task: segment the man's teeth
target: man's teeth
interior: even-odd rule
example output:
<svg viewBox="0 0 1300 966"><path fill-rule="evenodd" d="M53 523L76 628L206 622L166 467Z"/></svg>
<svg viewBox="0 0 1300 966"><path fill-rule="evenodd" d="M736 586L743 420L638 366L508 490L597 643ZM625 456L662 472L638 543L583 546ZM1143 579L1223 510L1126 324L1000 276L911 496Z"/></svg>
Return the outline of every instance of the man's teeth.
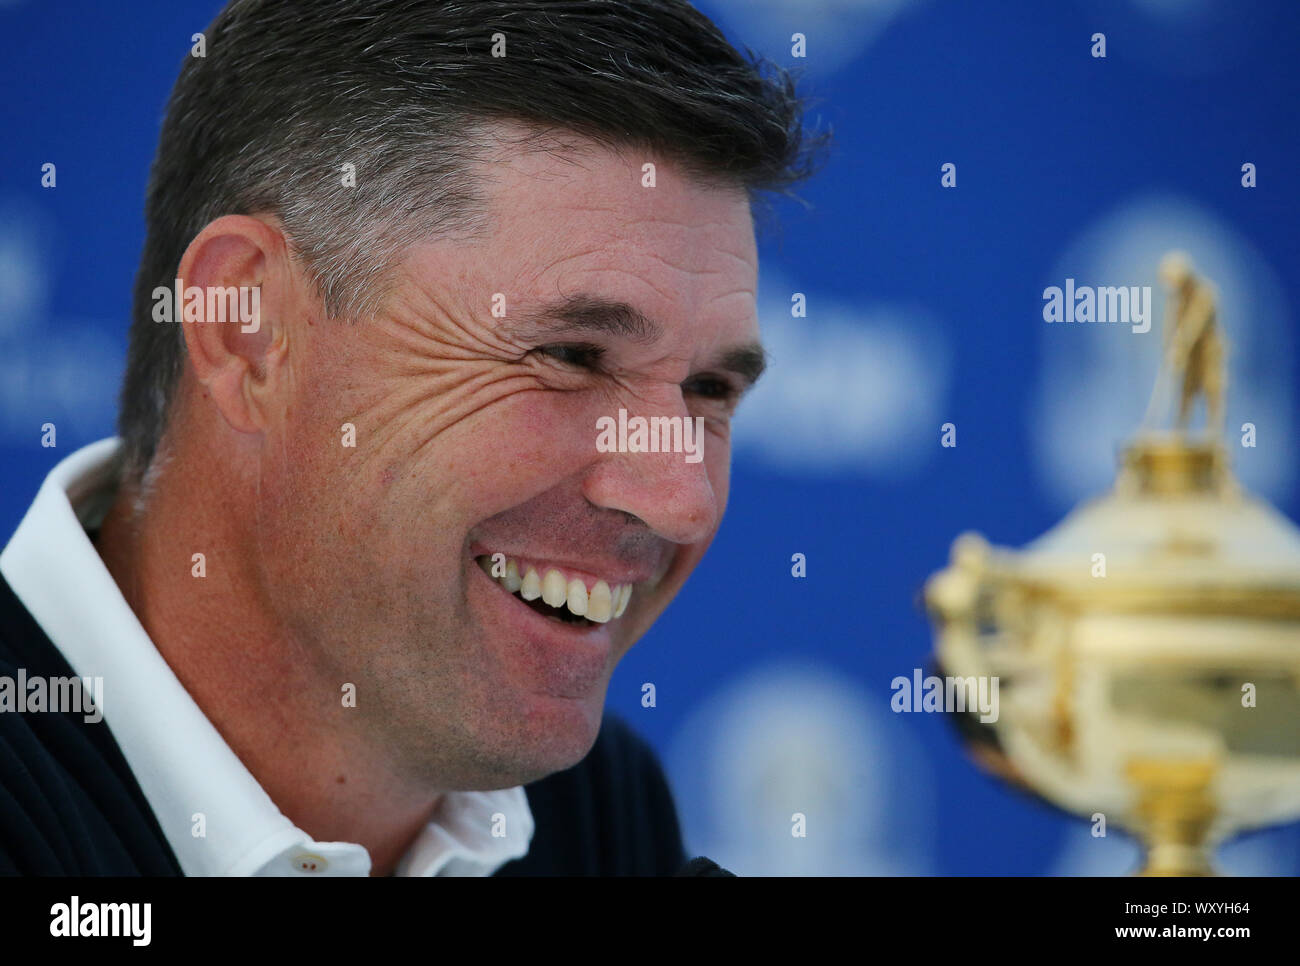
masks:
<svg viewBox="0 0 1300 966"><path fill-rule="evenodd" d="M526 602L540 598L548 605L555 608L566 607L573 614L597 623L604 623L622 616L628 605L632 591L632 584L611 585L600 579L588 590L584 581L578 578L569 579L558 569L550 568L542 576L535 567L528 567L521 578L519 563L511 558L506 561L503 575L495 575L493 571L503 569L493 565L490 554L477 558L481 568L505 587L509 593L518 593Z"/></svg>
<svg viewBox="0 0 1300 966"><path fill-rule="evenodd" d="M522 580L519 592L525 601L535 600L542 595L541 581L535 568L529 568L526 575ZM488 569L490 575L490 566Z"/></svg>
<svg viewBox="0 0 1300 966"><path fill-rule="evenodd" d="M562 574L557 569L549 569L542 579L542 601L552 607L562 607L566 602L566 582Z"/></svg>
<svg viewBox="0 0 1300 966"><path fill-rule="evenodd" d="M512 593L519 591L521 589L522 579L518 571L517 561L512 560L508 560L505 570L505 575L501 581L508 591Z"/></svg>
<svg viewBox="0 0 1300 966"><path fill-rule="evenodd" d="M568 584L566 597L569 610L579 616L587 616L589 599L585 584L581 580L573 579ZM548 582L550 575L548 572Z"/></svg>
<svg viewBox="0 0 1300 966"><path fill-rule="evenodd" d="M605 581L599 581L593 587L588 597L587 606L587 618L599 622L605 622L611 618L613 611L613 599L614 593L621 593L621 589L613 592Z"/></svg>

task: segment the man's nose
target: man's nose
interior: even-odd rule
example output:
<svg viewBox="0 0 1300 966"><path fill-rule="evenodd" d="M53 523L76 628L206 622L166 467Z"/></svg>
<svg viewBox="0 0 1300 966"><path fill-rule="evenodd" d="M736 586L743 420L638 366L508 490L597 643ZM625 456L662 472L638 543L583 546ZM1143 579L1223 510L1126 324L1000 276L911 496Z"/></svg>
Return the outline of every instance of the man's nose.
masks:
<svg viewBox="0 0 1300 966"><path fill-rule="evenodd" d="M702 421L698 424L681 405L678 411L666 415L678 417L682 434L673 434L675 440L687 440L686 433L704 458L691 462L696 456L690 452L633 452L619 451L601 453L584 481L584 494L589 501L600 507L620 510L636 516L662 538L678 544L694 544L709 537L717 526L718 504L707 469L709 462ZM634 417L641 416L649 426L652 413L628 411L626 415L631 440ZM666 414L661 410L653 415L662 417ZM618 413L610 416L618 423Z"/></svg>

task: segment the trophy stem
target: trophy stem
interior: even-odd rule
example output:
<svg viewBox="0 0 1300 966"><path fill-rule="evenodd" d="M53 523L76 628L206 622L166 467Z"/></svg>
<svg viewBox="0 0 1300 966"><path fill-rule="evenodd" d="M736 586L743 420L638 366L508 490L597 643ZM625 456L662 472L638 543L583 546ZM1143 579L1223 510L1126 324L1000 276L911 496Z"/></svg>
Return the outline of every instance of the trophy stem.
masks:
<svg viewBox="0 0 1300 966"><path fill-rule="evenodd" d="M1138 831L1146 848L1145 864L1139 876L1211 876L1216 874L1210 860L1209 834L1215 815L1215 806L1209 790L1216 766L1210 760L1177 762L1139 759L1130 761L1126 772L1138 791L1137 807Z"/></svg>

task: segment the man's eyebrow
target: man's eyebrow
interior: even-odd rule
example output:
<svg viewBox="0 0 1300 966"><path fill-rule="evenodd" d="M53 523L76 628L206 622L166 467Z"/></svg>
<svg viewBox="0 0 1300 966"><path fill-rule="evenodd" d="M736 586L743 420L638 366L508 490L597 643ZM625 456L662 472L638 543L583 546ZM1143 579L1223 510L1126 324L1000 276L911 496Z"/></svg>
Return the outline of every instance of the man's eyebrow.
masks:
<svg viewBox="0 0 1300 966"><path fill-rule="evenodd" d="M716 368L734 373L743 380L747 389L755 383L766 369L767 363L766 353L762 345L756 342L726 350L716 362Z"/></svg>
<svg viewBox="0 0 1300 966"><path fill-rule="evenodd" d="M627 338L640 343L649 344L659 340L663 331L658 323L627 303L587 294L577 294L522 313L524 319L508 327L511 335L524 338L586 332Z"/></svg>

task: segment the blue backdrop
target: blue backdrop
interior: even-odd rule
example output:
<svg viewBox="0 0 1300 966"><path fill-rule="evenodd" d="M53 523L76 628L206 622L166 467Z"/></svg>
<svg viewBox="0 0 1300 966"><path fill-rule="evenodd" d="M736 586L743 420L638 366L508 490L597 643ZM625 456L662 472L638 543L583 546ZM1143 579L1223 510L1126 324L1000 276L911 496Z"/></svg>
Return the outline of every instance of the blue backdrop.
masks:
<svg viewBox="0 0 1300 966"><path fill-rule="evenodd" d="M1222 291L1221 317L1232 347L1228 427L1255 422L1259 444L1233 456L1244 482L1296 519L1296 311L1300 70L1300 5L1288 0L1000 0L701 0L733 38L802 73L817 117L837 131L837 145L824 173L801 192L811 208L783 202L762 241L762 320L775 365L739 418L732 503L717 542L670 611L627 657L614 677L607 706L631 720L659 749L677 793L689 845L741 873L1112 874L1130 870L1136 851L1118 834L1094 840L1085 825L1011 792L968 762L943 715L894 715L889 680L927 662L932 639L917 597L926 577L944 565L953 536L970 528L1017 547L1055 524L1073 504L1110 484L1116 447L1137 425L1154 376L1163 301L1154 266L1165 249L1182 247ZM112 432L133 278L142 241L142 199L165 99L191 40L221 6L216 0L0 2L0 533L7 539L50 466L75 448ZM1070 277L1082 284L1153 285L1155 326L1146 338L1122 326L1045 325L1042 290ZM1241 838L1221 853L1228 872L1293 875L1300 869L1300 829L1294 826ZM40 447L40 425L57 423L58 448ZM807 838L791 837L791 813L807 815ZM940 447L940 424L957 426L957 447ZM40 186L44 163L57 163L57 188ZM792 554L806 554L807 577L791 577ZM941 165L955 164L956 187L941 187ZM806 297L807 317L791 317L795 292ZM1242 186L1244 163L1255 164L1257 187ZM642 707L643 683L655 684L656 706ZM1095 33L1105 34L1106 57L1093 57ZM795 56L793 34L805 35L805 56Z"/></svg>

